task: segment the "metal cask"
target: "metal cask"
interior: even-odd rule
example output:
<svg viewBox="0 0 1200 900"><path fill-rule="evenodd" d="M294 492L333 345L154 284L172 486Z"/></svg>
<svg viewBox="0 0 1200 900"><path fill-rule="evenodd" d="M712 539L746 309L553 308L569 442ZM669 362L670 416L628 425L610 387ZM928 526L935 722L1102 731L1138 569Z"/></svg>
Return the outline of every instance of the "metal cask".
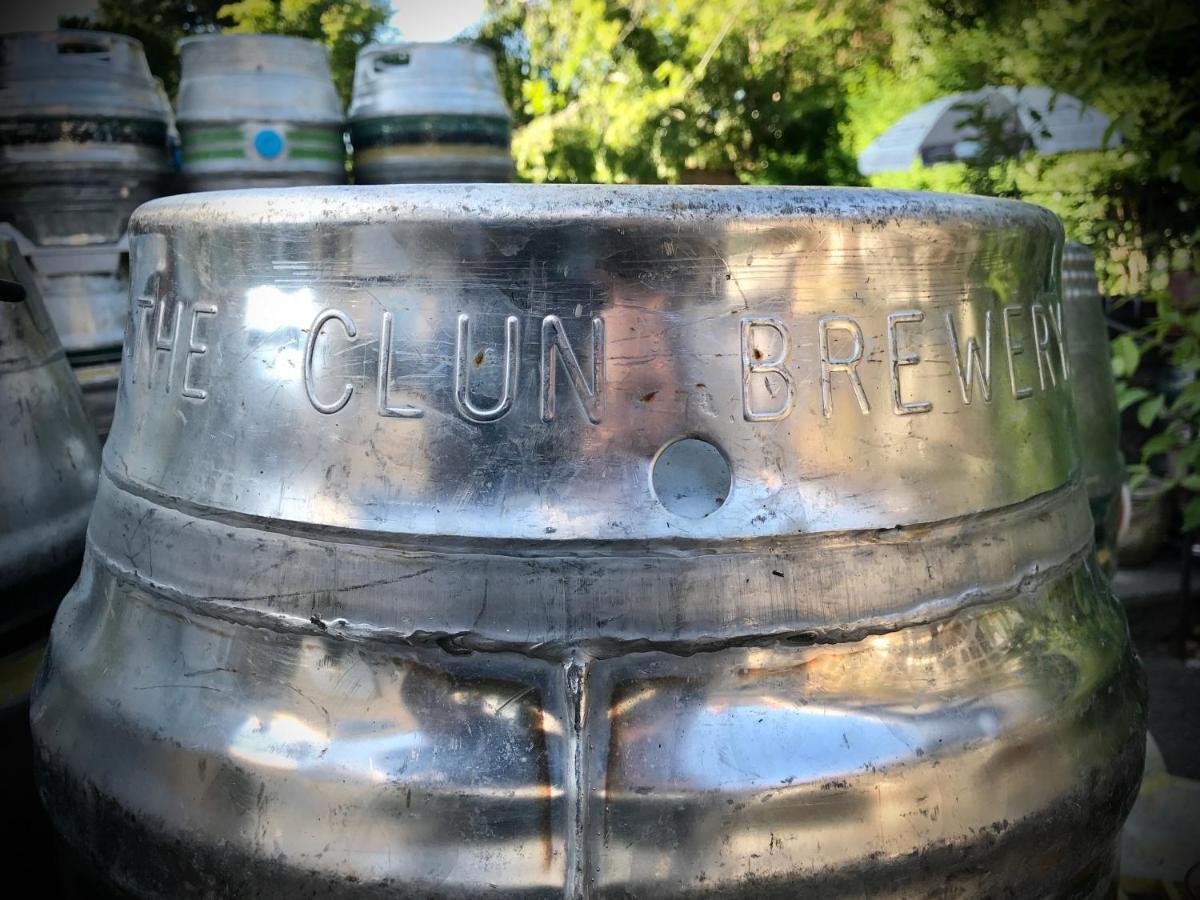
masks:
<svg viewBox="0 0 1200 900"><path fill-rule="evenodd" d="M0 218L4 235L16 240L34 272L49 313L83 389L85 408L95 429L103 438L111 421L128 291L125 228L133 208L170 190L171 175L167 136L170 113L161 89L149 71L140 43L125 36L100 32L64 31L0 36Z"/></svg>
<svg viewBox="0 0 1200 900"><path fill-rule="evenodd" d="M1070 406L1072 372L1059 316L1061 225L1046 211L1009 201L835 189L444 186L194 195L149 203L133 222L133 328L83 576L60 611L32 712L43 798L66 842L133 896L556 897L918 897L956 888L965 896L1102 897L1114 884L1117 834L1137 788L1144 748L1144 690L1122 614L1097 567Z"/></svg>
<svg viewBox="0 0 1200 900"><path fill-rule="evenodd" d="M66 30L41 33L0 35L0 221L8 221L36 245L115 244L122 235L131 211L142 203L166 192L171 170L167 150L168 111L147 66L140 42L129 37L102 32Z"/></svg>
<svg viewBox="0 0 1200 900"><path fill-rule="evenodd" d="M1111 353L1102 299L1099 290L1092 251L1084 245L1074 242L1065 244L1062 263L1063 303L1069 354L1076 371L1071 381L1080 438L1083 475L1095 523L1098 556L1106 569L1115 570L1117 532L1120 518L1121 496L1125 478L1125 466L1120 447L1120 419L1111 362Z"/></svg>
<svg viewBox="0 0 1200 900"><path fill-rule="evenodd" d="M182 149L182 172L187 189L199 191L233 188L340 184L346 180L342 108L333 84L326 48L313 41L285 36L224 34L183 39L180 43L181 77L176 106Z"/></svg>
<svg viewBox="0 0 1200 900"><path fill-rule="evenodd" d="M0 449L5 463L0 468L0 602L0 638L52 609L65 590L51 588L58 574L76 571L83 550L84 534L97 484L99 457L98 445L85 417L80 395L32 275L14 241L0 238L0 424Z"/></svg>
<svg viewBox="0 0 1200 900"><path fill-rule="evenodd" d="M510 149L510 114L500 89L493 56L486 48L469 44L412 43L367 46L358 54L349 120L356 184L424 182L502 182L511 180L513 171Z"/></svg>

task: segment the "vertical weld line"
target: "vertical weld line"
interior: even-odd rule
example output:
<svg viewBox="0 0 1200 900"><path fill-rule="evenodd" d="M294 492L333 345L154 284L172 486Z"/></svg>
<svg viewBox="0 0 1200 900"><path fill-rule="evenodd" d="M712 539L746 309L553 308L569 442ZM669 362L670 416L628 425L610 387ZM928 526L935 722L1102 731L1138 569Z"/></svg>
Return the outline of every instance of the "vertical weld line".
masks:
<svg viewBox="0 0 1200 900"><path fill-rule="evenodd" d="M578 650L572 650L564 663L564 675L571 720L567 735L566 774L564 789L569 826L566 833L566 858L564 896L565 900L586 900L589 894L587 848L588 793L586 789L587 768L585 755L588 706L587 685L590 665Z"/></svg>

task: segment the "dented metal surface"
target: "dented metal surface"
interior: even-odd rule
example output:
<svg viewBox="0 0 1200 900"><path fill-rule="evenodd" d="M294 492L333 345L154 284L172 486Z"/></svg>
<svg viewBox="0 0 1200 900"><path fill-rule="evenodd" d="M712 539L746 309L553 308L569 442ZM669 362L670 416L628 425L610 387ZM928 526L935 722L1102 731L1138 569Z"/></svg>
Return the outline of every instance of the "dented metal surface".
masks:
<svg viewBox="0 0 1200 900"><path fill-rule="evenodd" d="M213 34L185 38L179 42L181 71L176 118L182 144L182 176L188 190L199 191L239 188L342 184L346 179L342 108L333 83L326 47L315 41L281 35Z"/></svg>
<svg viewBox="0 0 1200 900"><path fill-rule="evenodd" d="M0 239L0 355L0 509L0 636L22 623L50 611L61 595L30 589L41 580L77 568L99 471L99 450L84 415L81 398L32 275L14 241Z"/></svg>
<svg viewBox="0 0 1200 900"><path fill-rule="evenodd" d="M338 896L852 896L1104 896L1115 872L1115 839L1141 773L1143 690L1121 612L1098 575L1071 411L1071 377L1058 268L1062 229L1048 212L1009 202L869 191L475 186L198 195L155 202L137 213L131 245L133 302L117 411L83 575L60 613L33 707L44 799L65 838L135 896L294 896L303 889Z"/></svg>

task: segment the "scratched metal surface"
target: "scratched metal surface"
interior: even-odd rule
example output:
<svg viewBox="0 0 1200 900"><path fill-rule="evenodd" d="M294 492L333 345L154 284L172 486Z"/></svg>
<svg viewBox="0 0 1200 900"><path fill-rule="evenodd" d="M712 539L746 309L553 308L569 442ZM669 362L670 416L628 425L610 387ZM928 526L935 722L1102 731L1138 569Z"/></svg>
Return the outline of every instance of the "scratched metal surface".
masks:
<svg viewBox="0 0 1200 900"><path fill-rule="evenodd" d="M241 188L342 184L346 180L342 107L333 82L326 48L316 41L281 35L213 34L185 38L179 42L181 72L176 108L182 146L181 175L188 190L201 191Z"/></svg>
<svg viewBox="0 0 1200 900"><path fill-rule="evenodd" d="M39 607L31 607L20 586L78 562L99 471L99 449L84 413L81 398L30 271L14 242L0 239L0 279L23 290L24 299L0 301L0 491L0 634L10 625L46 611L46 596Z"/></svg>
<svg viewBox="0 0 1200 900"><path fill-rule="evenodd" d="M109 879L136 896L528 896L1103 896L1113 885L1118 830L1136 789L1143 751L1144 696L1121 612L1096 566L1072 412L1059 271L1061 227L1046 211L1001 201L850 190L467 186L250 192L173 198L145 206L132 223L132 305L118 405L82 577L60 612L32 709L44 800L64 837Z"/></svg>

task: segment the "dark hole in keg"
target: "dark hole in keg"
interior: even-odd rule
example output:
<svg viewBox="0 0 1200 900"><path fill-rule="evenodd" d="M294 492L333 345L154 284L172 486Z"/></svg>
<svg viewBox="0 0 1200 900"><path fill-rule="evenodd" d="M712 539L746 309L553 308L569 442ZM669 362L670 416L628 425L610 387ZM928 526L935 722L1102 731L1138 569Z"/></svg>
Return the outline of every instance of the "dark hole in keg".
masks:
<svg viewBox="0 0 1200 900"><path fill-rule="evenodd" d="M7 302L19 302L25 299L26 295L26 289L20 282L4 279L0 279L0 301Z"/></svg>
<svg viewBox="0 0 1200 900"><path fill-rule="evenodd" d="M376 58L374 65L375 72L380 72L390 67L407 66L410 62L410 55L406 52L395 52L382 55Z"/></svg>
<svg viewBox="0 0 1200 900"><path fill-rule="evenodd" d="M57 48L58 55L99 55L108 53L109 48L103 44L85 41L72 41L60 43Z"/></svg>
<svg viewBox="0 0 1200 900"><path fill-rule="evenodd" d="M732 485L730 464L723 454L713 443L697 438L684 438L669 444L659 453L652 465L651 481L656 498L667 510L682 517L700 519L716 511L725 503Z"/></svg>

